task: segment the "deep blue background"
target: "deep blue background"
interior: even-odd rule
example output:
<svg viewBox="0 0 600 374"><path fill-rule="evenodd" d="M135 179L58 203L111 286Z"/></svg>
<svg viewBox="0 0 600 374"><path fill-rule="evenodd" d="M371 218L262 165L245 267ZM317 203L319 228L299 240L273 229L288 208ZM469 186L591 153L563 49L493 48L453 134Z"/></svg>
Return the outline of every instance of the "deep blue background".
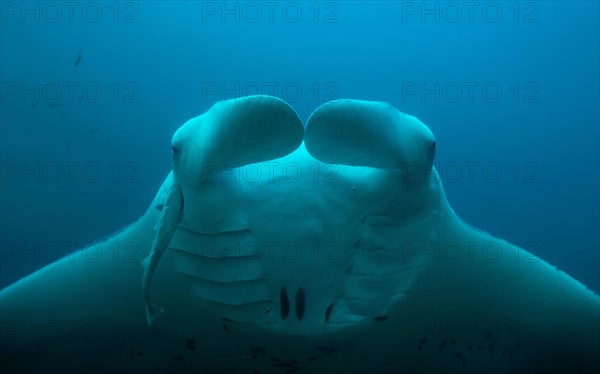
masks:
<svg viewBox="0 0 600 374"><path fill-rule="evenodd" d="M55 252L36 249L57 246L65 251L70 241L82 245L106 236L142 215L170 168L170 137L186 119L203 113L217 100L236 96L222 92L206 96L205 85L235 87L236 82L251 95L256 84L267 94L269 82L276 82L275 95L294 102L296 86L303 94L293 105L304 121L324 99L347 98L389 101L406 113L416 115L436 133L438 147L437 162L450 203L461 217L475 226L532 250L539 256L571 274L596 291L600 290L599 249L599 2L550 2L492 3L482 15L484 1L475 10L471 21L461 1L462 16L448 3L427 3L428 9L439 9L439 18L411 8L422 3L380 2L349 2L291 3L283 16L284 2L277 6L270 22L267 7L261 6L263 17L254 21L256 8L239 3L240 15L207 12L220 3L173 2L93 3L103 10L98 22L93 22L96 6L89 6L87 18L78 7L71 23L65 9L56 23L54 11L40 3L3 2L1 40L1 155L2 165L0 238L2 243L0 288L53 260ZM98 165L104 174L98 182L85 182L78 166L72 184L65 175L56 183L24 174L24 181L8 172L11 165L60 165L64 173L67 162ZM434 96L406 95L406 85L435 87L436 82L449 90L437 100ZM53 107L44 86L61 85L65 105ZM89 96L79 102L85 84L100 86L103 94L95 104ZM499 166L503 176L495 183L480 173L483 165ZM495 103L480 90L486 84L502 88L502 95ZM67 82L79 83L74 101L67 98ZM465 163L478 163L473 181L469 180ZM39 99L30 93L22 97L22 86L32 90L39 81ZM467 82L477 84L472 101L468 98ZM452 103L456 86L463 87L462 97ZM455 180L456 165L462 165L463 177ZM35 12L22 14L22 3ZM299 21L294 23L297 9L303 11ZM515 82L521 96L514 98ZM498 7L503 13L494 23ZM18 94L9 94L17 84ZM81 62L74 66L80 50Z"/></svg>

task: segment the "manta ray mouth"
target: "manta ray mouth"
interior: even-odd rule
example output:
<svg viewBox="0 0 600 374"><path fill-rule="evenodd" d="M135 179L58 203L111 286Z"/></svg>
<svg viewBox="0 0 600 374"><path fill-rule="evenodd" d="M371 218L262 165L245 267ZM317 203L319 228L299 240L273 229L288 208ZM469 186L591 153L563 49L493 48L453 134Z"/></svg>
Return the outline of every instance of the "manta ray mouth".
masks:
<svg viewBox="0 0 600 374"><path fill-rule="evenodd" d="M429 184L436 144L430 130L416 118L405 115L386 103L349 100L340 100L323 105L310 116L306 128L289 105L278 99L260 96L221 102L202 115L189 121L174 134L172 144L174 184L180 186L185 201L182 218L174 214L169 219L163 209L161 222L177 221L177 227L166 240L174 272L182 276L201 307L213 310L226 326L240 324L259 326L315 326L323 332L357 325L384 321L391 306L409 293L411 284L422 264L404 258L397 245L399 237L414 241L430 239L436 234L429 228L437 212L437 190ZM264 167L278 165L284 168L293 165L300 177L292 182L286 174L263 174L262 178L244 178L244 169L258 162ZM333 164L334 180L319 180L319 174L307 175L310 170L325 170ZM148 321L152 324L161 308L148 305ZM428 173L416 170L414 165L422 165Z"/></svg>

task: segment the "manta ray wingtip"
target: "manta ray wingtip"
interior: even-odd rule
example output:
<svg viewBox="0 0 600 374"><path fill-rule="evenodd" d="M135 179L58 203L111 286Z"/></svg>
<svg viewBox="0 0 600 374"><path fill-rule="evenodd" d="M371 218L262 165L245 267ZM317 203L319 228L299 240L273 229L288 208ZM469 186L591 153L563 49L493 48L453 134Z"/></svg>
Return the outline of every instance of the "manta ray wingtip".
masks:
<svg viewBox="0 0 600 374"><path fill-rule="evenodd" d="M160 316L164 314L164 309L154 304L149 304L146 309L146 319L149 326L152 326Z"/></svg>
<svg viewBox="0 0 600 374"><path fill-rule="evenodd" d="M150 265L151 259L151 255L149 255L140 262L140 264L143 268L145 271Z"/></svg>

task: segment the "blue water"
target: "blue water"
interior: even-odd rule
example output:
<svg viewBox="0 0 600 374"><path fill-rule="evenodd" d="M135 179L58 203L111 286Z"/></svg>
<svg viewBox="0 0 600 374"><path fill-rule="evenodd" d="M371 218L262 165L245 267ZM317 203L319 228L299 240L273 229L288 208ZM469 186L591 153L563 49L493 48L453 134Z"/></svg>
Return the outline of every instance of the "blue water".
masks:
<svg viewBox="0 0 600 374"><path fill-rule="evenodd" d="M1 255L0 289L76 248L101 238L129 224L145 211L170 169L170 139L175 130L187 120L204 112L217 101L254 93L273 94L290 102L304 120L324 101L342 98L388 101L402 111L417 116L432 129L437 139L437 164L450 204L463 219L475 226L522 246L596 290L600 291L599 218L599 2L515 2L477 3L471 15L464 3L343 1L314 3L278 3L271 9L263 3L180 2L82 3L71 10L60 3L6 2L2 4L0 75L2 83L0 156L2 164L0 224Z"/></svg>

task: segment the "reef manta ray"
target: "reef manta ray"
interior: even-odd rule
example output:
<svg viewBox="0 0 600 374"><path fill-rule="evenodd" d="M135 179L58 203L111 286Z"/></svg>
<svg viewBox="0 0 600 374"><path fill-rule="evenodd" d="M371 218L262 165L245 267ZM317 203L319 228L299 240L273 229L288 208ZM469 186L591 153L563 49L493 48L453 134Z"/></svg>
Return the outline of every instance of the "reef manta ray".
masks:
<svg viewBox="0 0 600 374"><path fill-rule="evenodd" d="M316 108L305 127L293 109L282 100L264 95L218 102L208 112L185 123L172 138L173 167L147 211L138 220L107 239L91 245L24 278L0 292L2 335L0 357L1 372L227 372L254 373L333 372L474 372L595 372L600 366L600 302L598 296L570 276L529 253L466 224L451 210L433 164L436 144L432 132L423 123L386 103L339 99Z"/></svg>

